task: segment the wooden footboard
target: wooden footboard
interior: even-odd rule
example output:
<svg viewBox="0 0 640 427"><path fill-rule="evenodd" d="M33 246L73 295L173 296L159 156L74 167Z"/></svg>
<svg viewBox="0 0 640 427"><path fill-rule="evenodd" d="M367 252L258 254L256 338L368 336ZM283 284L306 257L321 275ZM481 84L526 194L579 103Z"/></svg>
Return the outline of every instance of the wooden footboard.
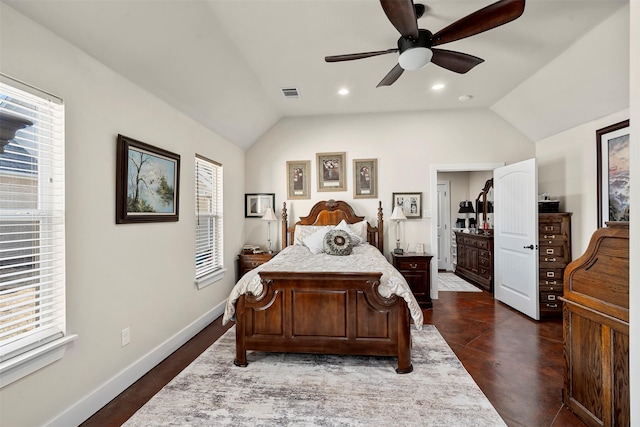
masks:
<svg viewBox="0 0 640 427"><path fill-rule="evenodd" d="M394 356L398 358L397 373L412 372L411 356L410 323L408 309L405 301L395 296L387 299L381 297L377 291L382 273L316 273L270 272L260 272L264 290L260 296L242 295L236 304L236 358L234 362L237 366L247 366L246 350L274 352L332 354L379 356Z"/></svg>

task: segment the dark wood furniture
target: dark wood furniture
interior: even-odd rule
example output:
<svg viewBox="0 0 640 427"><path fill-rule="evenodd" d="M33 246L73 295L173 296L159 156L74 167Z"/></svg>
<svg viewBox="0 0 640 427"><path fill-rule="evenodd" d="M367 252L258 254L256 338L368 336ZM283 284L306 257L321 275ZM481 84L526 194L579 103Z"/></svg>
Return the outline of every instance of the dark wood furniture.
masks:
<svg viewBox="0 0 640 427"><path fill-rule="evenodd" d="M456 232L457 260L455 274L474 283L483 289L489 292L493 292L493 236L490 232L487 234L475 234Z"/></svg>
<svg viewBox="0 0 640 427"><path fill-rule="evenodd" d="M415 297L421 308L432 308L430 277L430 266L433 256L428 254L409 253L399 254L392 253L392 263L396 269L400 272L407 281Z"/></svg>
<svg viewBox="0 0 640 427"><path fill-rule="evenodd" d="M563 295L563 282L565 267L572 261L571 248L571 213L539 213L538 221L539 225L539 305L540 317L562 316L562 303L559 298Z"/></svg>
<svg viewBox="0 0 640 427"><path fill-rule="evenodd" d="M236 301L236 358L234 363L239 366L247 366L246 350L276 352L365 355L372 356L396 356L398 364L396 373L412 372L410 323L408 307L404 300L396 296L382 298L377 291L381 276L380 272L270 272L260 271L263 288L261 295L245 294ZM364 217L357 216L347 202L330 200L317 203L306 217L302 217L296 224L303 225L336 225L344 218L349 224L363 221ZM367 226L368 241L382 252L383 244L382 203L378 209L378 227ZM286 204L283 204L283 241L285 246L293 242L295 226L288 227Z"/></svg>
<svg viewBox="0 0 640 427"><path fill-rule="evenodd" d="M241 277L248 272L261 265L265 263L275 256L275 253L260 253L258 254L240 254L238 258L238 265L239 277Z"/></svg>
<svg viewBox="0 0 640 427"><path fill-rule="evenodd" d="M565 362L563 400L564 404L589 426L630 426L629 361L629 223L609 223L607 227L598 229L592 236L589 246L582 256L567 266L564 276L563 316L564 334L564 358Z"/></svg>

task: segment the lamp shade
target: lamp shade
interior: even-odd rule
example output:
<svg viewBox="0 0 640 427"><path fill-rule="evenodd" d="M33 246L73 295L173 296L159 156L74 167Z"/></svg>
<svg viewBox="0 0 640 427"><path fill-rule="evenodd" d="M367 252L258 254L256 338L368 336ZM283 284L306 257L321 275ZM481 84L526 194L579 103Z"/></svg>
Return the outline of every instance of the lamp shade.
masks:
<svg viewBox="0 0 640 427"><path fill-rule="evenodd" d="M403 212L402 207L398 206L395 206L392 213L391 217L388 219L398 221L403 221L407 219Z"/></svg>
<svg viewBox="0 0 640 427"><path fill-rule="evenodd" d="M264 221L276 221L278 220L276 216L275 216L272 208L270 207L268 207L265 211L261 219Z"/></svg>
<svg viewBox="0 0 640 427"><path fill-rule="evenodd" d="M470 201L462 201L464 202L460 202L460 208L458 212L459 213L475 213L472 202Z"/></svg>

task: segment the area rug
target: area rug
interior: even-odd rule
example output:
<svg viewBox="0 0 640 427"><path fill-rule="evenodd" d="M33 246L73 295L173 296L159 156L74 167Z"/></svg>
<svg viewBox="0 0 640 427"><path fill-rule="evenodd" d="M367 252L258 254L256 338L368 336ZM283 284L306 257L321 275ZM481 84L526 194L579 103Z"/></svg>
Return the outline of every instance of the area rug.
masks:
<svg viewBox="0 0 640 427"><path fill-rule="evenodd" d="M235 328L231 329L168 384L123 425L131 427L140 426L383 426L506 426L503 421L433 325L424 325L422 332L412 328L413 373L395 374L397 359L392 357L365 357L247 352L249 366L242 368L233 365L235 350Z"/></svg>
<svg viewBox="0 0 640 427"><path fill-rule="evenodd" d="M438 272L438 291L446 291L469 292L483 292L479 288L469 283L463 279L457 276L453 273L447 272Z"/></svg>

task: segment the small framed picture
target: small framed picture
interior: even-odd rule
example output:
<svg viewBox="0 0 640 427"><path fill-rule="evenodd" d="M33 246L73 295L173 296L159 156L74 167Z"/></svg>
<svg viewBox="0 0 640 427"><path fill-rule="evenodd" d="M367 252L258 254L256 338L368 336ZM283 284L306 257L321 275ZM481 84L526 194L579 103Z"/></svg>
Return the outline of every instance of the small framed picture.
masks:
<svg viewBox="0 0 640 427"><path fill-rule="evenodd" d="M270 207L275 211L275 193L256 193L252 194L245 194L245 218L257 217L259 218L263 216L267 208Z"/></svg>
<svg viewBox="0 0 640 427"><path fill-rule="evenodd" d="M310 161L286 161L287 175L287 195L289 200L296 199L310 199Z"/></svg>
<svg viewBox="0 0 640 427"><path fill-rule="evenodd" d="M402 207L403 212L405 216L409 219L416 218L422 218L422 192L416 193L392 193L393 197L392 205L393 207L398 206Z"/></svg>
<svg viewBox="0 0 640 427"><path fill-rule="evenodd" d="M377 159L358 159L353 161L354 179L354 198L377 198L378 189L377 188Z"/></svg>
<svg viewBox="0 0 640 427"><path fill-rule="evenodd" d="M598 227L604 227L608 221L629 221L630 216L630 142L629 119L596 131L597 141L597 180L598 186L597 190L598 208Z"/></svg>
<svg viewBox="0 0 640 427"><path fill-rule="evenodd" d="M346 191L345 162L346 152L337 152L335 153L317 153L318 185L318 192L337 191Z"/></svg>
<svg viewBox="0 0 640 427"><path fill-rule="evenodd" d="M179 193L180 155L168 151L122 135L117 136L116 187L116 224L152 222L165 222L178 221L179 207Z"/></svg>

